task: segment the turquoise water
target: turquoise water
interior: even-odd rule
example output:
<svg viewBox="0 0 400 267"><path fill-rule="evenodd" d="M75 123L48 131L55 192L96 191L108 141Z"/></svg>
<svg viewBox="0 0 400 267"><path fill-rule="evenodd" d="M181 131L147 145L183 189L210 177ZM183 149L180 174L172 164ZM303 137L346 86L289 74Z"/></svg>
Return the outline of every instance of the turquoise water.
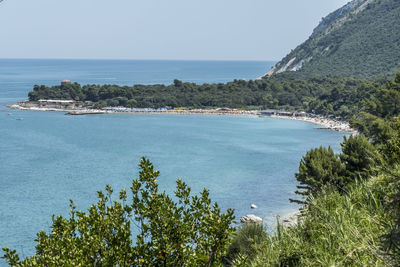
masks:
<svg viewBox="0 0 400 267"><path fill-rule="evenodd" d="M317 130L315 125L302 122L269 118L192 115L137 115L127 114L66 116L61 113L8 110L3 106L24 98L34 83L56 84L64 78L82 82L131 84L136 83L152 83L151 76L155 76L154 82L167 83L177 77L185 80L202 82L221 82L238 78L255 78L264 72L272 63L262 62L186 62L130 61L0 60L0 247L8 246L17 250L26 256L34 253L34 240L36 233L43 229L47 230L51 223L51 214L67 214L69 199L74 199L78 207L84 209L96 200L96 191L109 184L117 191L124 187L129 187L132 179L137 176L138 169L137 165L141 156L147 156L161 172L160 187L168 192L173 192L176 178L181 177L197 192L206 187L210 189L212 198L224 208L235 208L237 218L253 212L269 221L277 214L284 215L296 209L296 205L289 203L288 198L293 197L296 184L294 176L300 159L308 149L322 145L331 145L338 151L343 133ZM259 210L249 210L252 203L258 204ZM113 76L116 80L102 80Z"/></svg>

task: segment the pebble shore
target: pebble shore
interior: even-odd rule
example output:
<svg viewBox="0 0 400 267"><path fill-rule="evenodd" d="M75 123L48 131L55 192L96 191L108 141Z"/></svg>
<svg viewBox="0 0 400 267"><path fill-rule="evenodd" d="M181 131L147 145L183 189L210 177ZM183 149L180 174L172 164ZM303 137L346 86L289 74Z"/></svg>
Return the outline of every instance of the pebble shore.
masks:
<svg viewBox="0 0 400 267"><path fill-rule="evenodd" d="M349 123L345 121L341 121L321 116L312 116L308 115L298 116L268 115L263 115L260 111L254 110L215 109L167 109L163 110L151 109L137 109L137 111L127 111L123 109L99 109L77 108L72 109L31 106L23 106L19 104L6 106L12 109L39 111L49 111L66 112L67 115L78 115L101 114L166 114L189 115L212 115L235 116L251 116L268 117L284 119L288 119L312 123L322 126L318 129L329 129L342 132L348 132L354 135L358 135L357 131L351 128Z"/></svg>

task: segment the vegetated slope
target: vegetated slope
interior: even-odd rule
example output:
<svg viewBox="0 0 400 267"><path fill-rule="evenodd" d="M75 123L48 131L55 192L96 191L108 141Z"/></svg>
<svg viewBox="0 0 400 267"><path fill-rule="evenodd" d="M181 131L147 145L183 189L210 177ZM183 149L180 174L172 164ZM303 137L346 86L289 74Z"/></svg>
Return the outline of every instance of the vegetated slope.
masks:
<svg viewBox="0 0 400 267"><path fill-rule="evenodd" d="M321 21L307 41L297 47L271 69L266 76L289 71L295 71L299 77L321 76L350 76L367 77L381 75L393 75L400 67L400 0L354 0L326 17Z"/></svg>
<svg viewBox="0 0 400 267"><path fill-rule="evenodd" d="M384 81L379 81L348 77L329 77L300 79L294 78L289 73L274 76L267 79L252 81L237 80L224 84L208 84L198 85L177 80L169 86L161 85L137 85L133 86L103 85L86 85L82 86L76 83L65 85L48 87L35 85L33 91L29 93L29 100L36 101L43 99L63 99L93 102L93 107L98 108L109 106L120 106L140 108L156 108L168 106L173 107L213 108L219 107L259 109L265 108L295 110L301 110L326 115L346 116L355 113L359 108L360 99L368 98Z"/></svg>

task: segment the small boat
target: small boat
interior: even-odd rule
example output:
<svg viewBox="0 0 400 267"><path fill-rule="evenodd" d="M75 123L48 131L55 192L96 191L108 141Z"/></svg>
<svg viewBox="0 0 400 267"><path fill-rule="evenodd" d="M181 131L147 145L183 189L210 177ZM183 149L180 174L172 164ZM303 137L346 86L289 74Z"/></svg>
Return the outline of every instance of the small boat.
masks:
<svg viewBox="0 0 400 267"><path fill-rule="evenodd" d="M16 118L16 120L23 120L23 118Z"/></svg>
<svg viewBox="0 0 400 267"><path fill-rule="evenodd" d="M9 116L13 114L12 113L8 113Z"/></svg>

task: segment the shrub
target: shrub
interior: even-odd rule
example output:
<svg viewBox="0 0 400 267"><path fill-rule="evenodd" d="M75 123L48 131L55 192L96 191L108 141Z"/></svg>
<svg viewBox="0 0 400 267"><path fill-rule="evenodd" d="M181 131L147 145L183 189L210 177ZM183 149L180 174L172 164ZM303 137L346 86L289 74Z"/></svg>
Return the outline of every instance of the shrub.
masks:
<svg viewBox="0 0 400 267"><path fill-rule="evenodd" d="M326 189L316 198L311 197L308 204L304 209L302 217L296 227L285 228L278 224L277 234L270 235L262 245L253 261L240 262L251 266L390 266L391 262L386 250L382 247L382 237L395 228L389 223L391 219L387 211L384 199L386 194L386 186L382 182L381 177L371 181L356 182L348 188L348 194L342 195L334 188Z"/></svg>
<svg viewBox="0 0 400 267"><path fill-rule="evenodd" d="M245 257L250 259L254 257L258 250L260 245L266 240L267 236L265 229L262 224L252 223L247 223L238 228L236 232L233 240L228 249L227 256L225 262L229 265L231 265L235 258L240 254Z"/></svg>
<svg viewBox="0 0 400 267"><path fill-rule="evenodd" d="M208 192L205 188L198 196L190 196L190 188L182 181L178 179L175 194L177 201L158 191L157 179L159 174L148 160L142 158L139 165L141 169L138 179L133 180L131 189L132 197L132 202L128 205L126 189L122 190L119 195L119 200L111 201L113 191L110 186L106 186L106 193L98 192L98 201L96 205L92 205L87 212L78 211L71 200L70 218L54 217L50 233L42 232L38 233L37 238L36 254L21 261L15 250L4 248L4 257L11 266L29 266L33 265L50 266L200 266L218 266L227 249L232 231L233 211L228 209L226 213L221 213L220 209L216 203L212 204ZM132 226L136 226L139 233L136 238L135 246L131 238L132 234L131 230Z"/></svg>

